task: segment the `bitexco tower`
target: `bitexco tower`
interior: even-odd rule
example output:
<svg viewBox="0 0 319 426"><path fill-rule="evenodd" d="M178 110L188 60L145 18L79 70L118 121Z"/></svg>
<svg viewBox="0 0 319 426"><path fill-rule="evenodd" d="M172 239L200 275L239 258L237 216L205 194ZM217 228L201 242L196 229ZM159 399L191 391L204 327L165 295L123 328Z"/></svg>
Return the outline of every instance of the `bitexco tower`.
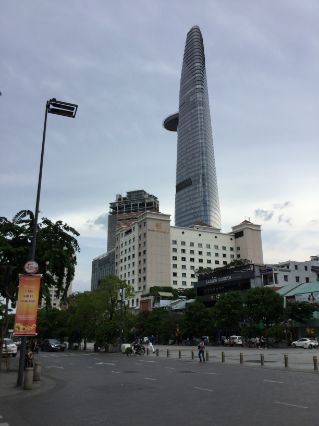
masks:
<svg viewBox="0 0 319 426"><path fill-rule="evenodd" d="M179 112L172 115L165 119L164 126L167 130L177 131L177 157L176 180L175 211L175 226L187 227L197 224L205 224L217 229L221 229L220 213L211 124L205 62L204 48L202 35L198 26L193 26L187 35L180 82L179 105Z"/></svg>

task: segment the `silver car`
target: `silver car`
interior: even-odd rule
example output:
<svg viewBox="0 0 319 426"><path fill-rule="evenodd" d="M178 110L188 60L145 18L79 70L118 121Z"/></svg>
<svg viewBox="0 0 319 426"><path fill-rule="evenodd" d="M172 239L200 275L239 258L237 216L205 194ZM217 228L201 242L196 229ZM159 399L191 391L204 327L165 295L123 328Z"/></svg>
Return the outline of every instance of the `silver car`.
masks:
<svg viewBox="0 0 319 426"><path fill-rule="evenodd" d="M5 356L9 356L16 357L17 353L17 346L12 339L8 338L4 338L2 345L2 355Z"/></svg>
<svg viewBox="0 0 319 426"><path fill-rule="evenodd" d="M305 348L303 349L308 349L317 348L319 345L318 341L314 339L306 338L300 338L300 339L291 343L291 346L295 348L298 347Z"/></svg>

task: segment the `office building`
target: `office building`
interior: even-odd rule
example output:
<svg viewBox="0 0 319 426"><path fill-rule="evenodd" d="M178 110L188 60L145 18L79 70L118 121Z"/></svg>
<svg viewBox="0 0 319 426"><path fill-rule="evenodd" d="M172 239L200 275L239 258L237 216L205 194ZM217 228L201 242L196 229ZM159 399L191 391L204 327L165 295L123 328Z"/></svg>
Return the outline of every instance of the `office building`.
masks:
<svg viewBox="0 0 319 426"><path fill-rule="evenodd" d="M221 228L220 212L212 133L207 82L205 63L205 55L202 35L198 26L193 26L187 35L180 82L179 103L179 112L170 116L164 121L164 127L168 130L177 132L177 156L176 179L175 212L175 226L186 227L201 223L217 229Z"/></svg>

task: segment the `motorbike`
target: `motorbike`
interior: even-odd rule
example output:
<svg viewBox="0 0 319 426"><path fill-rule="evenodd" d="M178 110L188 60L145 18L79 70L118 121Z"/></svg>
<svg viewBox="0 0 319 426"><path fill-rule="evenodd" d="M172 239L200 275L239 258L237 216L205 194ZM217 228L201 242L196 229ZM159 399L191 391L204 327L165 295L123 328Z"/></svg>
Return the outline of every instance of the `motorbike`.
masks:
<svg viewBox="0 0 319 426"><path fill-rule="evenodd" d="M145 353L145 348L142 344L138 343L132 343L131 346L126 349L126 354L127 356L131 354L140 355L144 355Z"/></svg>

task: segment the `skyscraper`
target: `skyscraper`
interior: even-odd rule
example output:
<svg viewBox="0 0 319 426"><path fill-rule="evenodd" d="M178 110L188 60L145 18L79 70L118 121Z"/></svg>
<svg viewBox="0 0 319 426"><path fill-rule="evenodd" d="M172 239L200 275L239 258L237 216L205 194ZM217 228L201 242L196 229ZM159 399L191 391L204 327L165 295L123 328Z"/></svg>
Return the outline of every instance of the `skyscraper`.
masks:
<svg viewBox="0 0 319 426"><path fill-rule="evenodd" d="M175 211L175 226L187 227L200 223L205 224L217 229L221 228L219 202L212 133L207 83L203 39L199 27L194 25L188 33L185 47L180 84L179 103L179 112L168 117L164 121L164 127L168 130L177 132L177 157L176 180Z"/></svg>

